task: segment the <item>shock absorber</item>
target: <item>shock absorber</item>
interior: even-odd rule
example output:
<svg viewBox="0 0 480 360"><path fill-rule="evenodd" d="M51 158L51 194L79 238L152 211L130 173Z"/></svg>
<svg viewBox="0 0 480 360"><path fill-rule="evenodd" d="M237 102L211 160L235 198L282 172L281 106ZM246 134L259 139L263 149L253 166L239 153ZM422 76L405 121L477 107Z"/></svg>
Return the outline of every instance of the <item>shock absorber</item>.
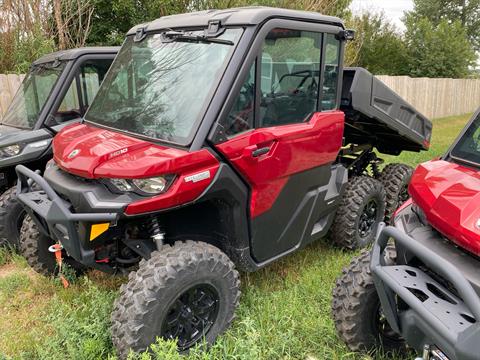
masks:
<svg viewBox="0 0 480 360"><path fill-rule="evenodd" d="M151 219L150 225L149 227L152 239L155 243L158 251L159 250L160 250L164 243L165 234L162 231L158 220L156 216Z"/></svg>

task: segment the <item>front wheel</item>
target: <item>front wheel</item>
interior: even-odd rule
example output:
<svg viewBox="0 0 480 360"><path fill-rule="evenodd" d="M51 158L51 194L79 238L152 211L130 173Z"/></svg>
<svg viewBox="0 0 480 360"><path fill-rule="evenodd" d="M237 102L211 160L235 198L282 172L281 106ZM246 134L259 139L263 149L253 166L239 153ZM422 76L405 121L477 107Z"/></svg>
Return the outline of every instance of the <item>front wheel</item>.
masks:
<svg viewBox="0 0 480 360"><path fill-rule="evenodd" d="M21 254L26 260L29 265L38 273L47 276L57 275L59 270L55 258L55 254L49 251L49 247L55 244L55 241L49 237L41 233L32 218L28 215L26 215L23 221L19 242L19 249ZM63 250L64 263L72 269L77 276L81 274L86 270L83 266L70 257Z"/></svg>
<svg viewBox="0 0 480 360"><path fill-rule="evenodd" d="M207 344L212 344L220 334L226 330L232 321L239 302L240 292L239 288L240 282L238 272L234 269L234 265L226 255L217 248L209 244L191 241L177 243L172 246L166 246L159 251L154 252L149 260L142 260L137 271L129 276L129 282L121 287L120 296L115 302L112 317L112 340L120 358L126 358L130 350L138 352L147 350L157 337L176 340L180 352L186 351L196 344L205 340Z"/></svg>
<svg viewBox="0 0 480 360"><path fill-rule="evenodd" d="M352 351L362 351L369 352L383 348L385 352L401 353L406 351L406 345L403 339L392 330L382 313L380 301L375 288L370 268L370 253L364 250L361 255L353 259L349 267L343 270L343 275L337 279L333 293L332 312L336 329L339 335ZM396 252L394 247L388 247L385 251L386 263L391 264L395 263Z"/></svg>
<svg viewBox="0 0 480 360"><path fill-rule="evenodd" d="M16 187L12 187L4 192L0 197L0 245L8 245L17 248L19 247L20 232L24 218L26 213L21 204L18 200L16 194Z"/></svg>
<svg viewBox="0 0 480 360"><path fill-rule="evenodd" d="M384 218L385 210L385 193L384 188L381 182L373 178L365 176L359 176L351 179L346 186L341 203L338 209L330 232L330 236L334 244L339 247L351 250L360 249L368 246L374 241L378 226Z"/></svg>

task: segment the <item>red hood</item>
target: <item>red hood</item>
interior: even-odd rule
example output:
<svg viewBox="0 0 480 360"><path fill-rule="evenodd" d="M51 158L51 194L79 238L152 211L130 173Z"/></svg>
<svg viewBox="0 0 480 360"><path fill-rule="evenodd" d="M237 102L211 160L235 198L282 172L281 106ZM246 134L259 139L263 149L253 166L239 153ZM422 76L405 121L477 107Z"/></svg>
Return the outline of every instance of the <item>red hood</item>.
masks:
<svg viewBox="0 0 480 360"><path fill-rule="evenodd" d="M118 132L107 130L84 124L80 124L64 129L55 137L53 143L54 157L55 161L60 167L69 172L87 178L128 178L149 177L164 174L172 174L189 171L200 167L218 163L213 155L206 150L192 152L157 145L147 141L128 136Z"/></svg>
<svg viewBox="0 0 480 360"><path fill-rule="evenodd" d="M480 172L457 164L439 160L434 160L429 162L422 164L415 170L409 187L409 191L414 201L424 212L430 224L435 228L460 246L480 256Z"/></svg>

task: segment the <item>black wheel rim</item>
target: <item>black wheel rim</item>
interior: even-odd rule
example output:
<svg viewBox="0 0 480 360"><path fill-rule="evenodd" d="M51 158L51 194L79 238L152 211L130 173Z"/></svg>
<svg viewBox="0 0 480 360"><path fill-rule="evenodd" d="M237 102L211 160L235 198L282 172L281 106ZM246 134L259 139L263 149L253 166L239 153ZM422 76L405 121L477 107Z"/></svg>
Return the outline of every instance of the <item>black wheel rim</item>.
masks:
<svg viewBox="0 0 480 360"><path fill-rule="evenodd" d="M201 284L190 288L181 294L173 303L168 310L166 317L162 325L161 336L166 339L177 339L178 349L183 350L188 349L208 333L215 322L218 314L219 306L219 296L217 290L212 286L208 284Z"/></svg>
<svg viewBox="0 0 480 360"><path fill-rule="evenodd" d="M364 208L359 220L359 233L362 238L367 237L372 231L377 220L377 207L378 209L377 203L374 199L370 199L367 203Z"/></svg>
<svg viewBox="0 0 480 360"><path fill-rule="evenodd" d="M399 198L398 196L399 204L399 205L403 204L405 202L409 199L408 186L408 184L404 184L406 185L403 185L399 193Z"/></svg>

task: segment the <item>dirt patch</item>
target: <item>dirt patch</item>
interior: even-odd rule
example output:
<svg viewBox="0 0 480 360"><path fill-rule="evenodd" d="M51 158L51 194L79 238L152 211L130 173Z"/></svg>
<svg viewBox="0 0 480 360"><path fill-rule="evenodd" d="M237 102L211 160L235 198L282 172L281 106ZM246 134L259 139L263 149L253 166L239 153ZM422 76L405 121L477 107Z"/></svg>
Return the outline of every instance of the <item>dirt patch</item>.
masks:
<svg viewBox="0 0 480 360"><path fill-rule="evenodd" d="M8 264L1 266L0 267L0 278L4 278L9 276L13 274L14 273L19 273L17 272L24 270L22 269L21 269L17 266L15 264L11 263L12 264Z"/></svg>

